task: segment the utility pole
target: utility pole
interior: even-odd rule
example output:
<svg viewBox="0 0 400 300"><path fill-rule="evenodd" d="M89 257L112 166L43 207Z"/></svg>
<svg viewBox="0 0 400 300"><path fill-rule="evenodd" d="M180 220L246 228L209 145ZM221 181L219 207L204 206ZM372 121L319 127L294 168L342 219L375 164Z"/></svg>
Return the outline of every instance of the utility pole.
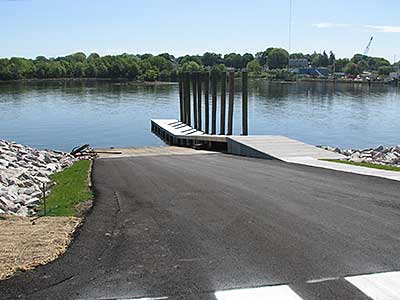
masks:
<svg viewBox="0 0 400 300"><path fill-rule="evenodd" d="M288 49L289 55L291 52L291 47L292 31L292 16L293 4L293 0L290 0L289 11L289 38Z"/></svg>

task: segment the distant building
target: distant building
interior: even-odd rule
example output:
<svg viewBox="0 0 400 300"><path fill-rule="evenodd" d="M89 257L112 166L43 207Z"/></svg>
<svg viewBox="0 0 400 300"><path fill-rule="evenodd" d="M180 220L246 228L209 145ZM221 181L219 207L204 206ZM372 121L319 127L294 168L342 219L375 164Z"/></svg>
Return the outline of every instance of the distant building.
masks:
<svg viewBox="0 0 400 300"><path fill-rule="evenodd" d="M262 71L265 72L269 71L269 66L267 65L263 65L262 67Z"/></svg>
<svg viewBox="0 0 400 300"><path fill-rule="evenodd" d="M324 67L315 68L308 67L304 68L298 68L293 70L293 74L294 73L301 77L308 77L321 78L330 76L329 69Z"/></svg>
<svg viewBox="0 0 400 300"><path fill-rule="evenodd" d="M309 63L307 59L290 59L289 62L289 68L305 68L309 67Z"/></svg>
<svg viewBox="0 0 400 300"><path fill-rule="evenodd" d="M390 80L399 80L400 78L400 73L398 72L391 72L389 75Z"/></svg>
<svg viewBox="0 0 400 300"><path fill-rule="evenodd" d="M334 73L335 77L345 77L346 76L345 72L336 72Z"/></svg>
<svg viewBox="0 0 400 300"><path fill-rule="evenodd" d="M320 76L318 77L328 77L330 74L329 69L325 67L318 67L320 68L316 68L316 69Z"/></svg>

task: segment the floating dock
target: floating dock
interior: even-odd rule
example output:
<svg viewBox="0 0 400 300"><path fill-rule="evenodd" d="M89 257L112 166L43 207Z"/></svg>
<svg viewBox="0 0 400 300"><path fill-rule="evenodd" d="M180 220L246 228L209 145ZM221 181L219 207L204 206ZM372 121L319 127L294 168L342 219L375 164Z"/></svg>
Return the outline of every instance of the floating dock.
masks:
<svg viewBox="0 0 400 300"><path fill-rule="evenodd" d="M174 119L152 119L151 124L152 132L156 134L168 144L178 146L189 146L208 147L212 149L221 149L230 154L269 159L276 159L288 162L293 162L304 157L315 159L340 159L345 157L343 155L329 151L295 140L282 136L273 136L269 135L263 136L242 136L214 135L206 134L202 131L197 130L186 124Z"/></svg>

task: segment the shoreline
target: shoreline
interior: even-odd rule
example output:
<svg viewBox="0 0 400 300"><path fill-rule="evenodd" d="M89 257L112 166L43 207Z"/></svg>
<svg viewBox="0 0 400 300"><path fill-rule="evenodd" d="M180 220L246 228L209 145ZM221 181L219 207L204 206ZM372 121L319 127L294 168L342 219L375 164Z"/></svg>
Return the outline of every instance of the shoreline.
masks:
<svg viewBox="0 0 400 300"><path fill-rule="evenodd" d="M294 84L306 82L307 83L329 83L334 84L338 83L342 84L353 84L374 85L391 85L395 87L398 85L390 82L376 81L370 81L372 82L364 81L358 81L343 79L335 79L337 80L329 79L305 78L301 78L294 80L278 80L268 79L260 77L249 77L249 79L256 80L262 80L275 83L286 84Z"/></svg>
<svg viewBox="0 0 400 300"><path fill-rule="evenodd" d="M359 163L376 164L384 166L400 167L400 145L391 146L387 146L379 145L378 147L361 149L343 149L336 147L336 148L328 146L318 146L321 148L326 150L344 155L346 157L343 161L354 163Z"/></svg>
<svg viewBox="0 0 400 300"><path fill-rule="evenodd" d="M113 83L117 85L146 85L150 86L161 85L173 85L178 84L178 82L162 81L153 81L155 82L144 81L132 80L124 78L71 78L65 77L67 78L49 78L41 79L35 78L29 79L7 80L0 80L0 84L19 84L40 83L75 82L104 82Z"/></svg>
<svg viewBox="0 0 400 300"><path fill-rule="evenodd" d="M0 80L0 84L21 84L38 83L77 82L81 83L92 82L105 82L112 83L116 85L144 85L149 86L172 85L177 85L179 82L171 81L144 81L132 80L125 78L74 78L67 77L63 78L46 78L42 79L36 78L27 79L9 80ZM395 87L400 85L391 82L377 81L372 81L370 82L361 80L359 81L344 79L336 79L336 80L329 78L330 79L306 78L301 78L294 80L277 80L259 77L255 76L256 77L249 77L249 79L256 80L262 80L268 82L283 84L293 84L305 82L308 83L312 82L317 83L330 83L334 84L339 83L350 84L377 85L391 85Z"/></svg>

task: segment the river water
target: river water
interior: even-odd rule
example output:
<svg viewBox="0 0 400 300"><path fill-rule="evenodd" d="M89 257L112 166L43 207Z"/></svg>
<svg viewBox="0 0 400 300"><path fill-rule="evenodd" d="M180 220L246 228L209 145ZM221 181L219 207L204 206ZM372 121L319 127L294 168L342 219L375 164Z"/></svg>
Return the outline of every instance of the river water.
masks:
<svg viewBox="0 0 400 300"><path fill-rule="evenodd" d="M145 86L141 85L126 85L107 82L45 82L47 83L0 84L0 139L12 140L35 147L68 150L77 145L88 143L95 147L162 146L162 142L150 132L150 118L178 118L179 112L178 85ZM400 145L400 88L383 85L338 84L314 82L292 83L274 83L260 80L249 82L249 133L264 135L283 135L315 145L328 145L349 148L363 148L378 145ZM235 102L234 132L239 134L241 130L241 107L240 86L237 86Z"/></svg>

